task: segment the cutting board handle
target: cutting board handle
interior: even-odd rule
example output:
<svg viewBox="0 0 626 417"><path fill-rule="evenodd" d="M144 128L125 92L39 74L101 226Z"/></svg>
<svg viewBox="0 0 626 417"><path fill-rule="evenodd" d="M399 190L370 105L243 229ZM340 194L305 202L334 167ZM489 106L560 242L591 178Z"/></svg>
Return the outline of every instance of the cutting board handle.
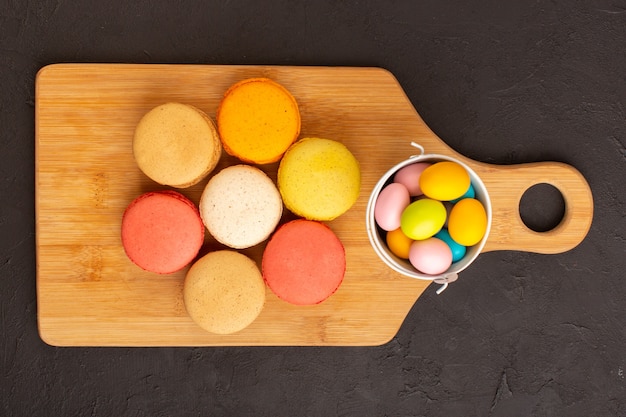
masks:
<svg viewBox="0 0 626 417"><path fill-rule="evenodd" d="M549 254L564 252L575 247L584 239L590 228L593 215L593 197L588 183L579 171L567 164L556 162L540 162L507 166L485 165L476 168L489 193L493 211L493 216L490 236L483 251L504 250L515 250ZM563 219L554 229L544 232L536 232L528 228L521 218L519 209L522 196L532 186L544 183L554 186L562 194L565 204L565 211Z"/></svg>

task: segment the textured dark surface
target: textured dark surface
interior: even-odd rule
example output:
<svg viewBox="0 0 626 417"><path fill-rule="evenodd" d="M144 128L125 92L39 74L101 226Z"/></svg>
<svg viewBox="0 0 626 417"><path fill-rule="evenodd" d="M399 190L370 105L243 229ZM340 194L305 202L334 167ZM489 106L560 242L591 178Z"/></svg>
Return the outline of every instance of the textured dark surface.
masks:
<svg viewBox="0 0 626 417"><path fill-rule="evenodd" d="M626 1L429 1L265 2L230 0L215 2L34 1L0 0L0 306L0 415L7 416L499 416L626 416L626 245ZM587 238L576 249L556 256L503 251L485 254L439 297L431 286L415 305L395 339L383 346L366 348L56 348L45 345L38 336L36 318L34 187L34 79L39 67L56 62L98 62L382 66L394 73L426 123L453 148L473 159L501 164L556 160L579 168L591 185L595 202L594 222ZM551 222L560 202L538 193L525 204L538 227Z"/></svg>

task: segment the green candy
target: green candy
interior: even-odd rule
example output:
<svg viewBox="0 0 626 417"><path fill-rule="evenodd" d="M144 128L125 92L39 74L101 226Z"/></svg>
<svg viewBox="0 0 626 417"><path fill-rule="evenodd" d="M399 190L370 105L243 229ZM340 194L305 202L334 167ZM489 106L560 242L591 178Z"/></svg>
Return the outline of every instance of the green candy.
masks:
<svg viewBox="0 0 626 417"><path fill-rule="evenodd" d="M427 198L423 198L412 203L404 210L401 216L401 228L403 233L408 237L415 240L423 240L433 236L442 229L446 219L447 213L443 203L439 201Z"/></svg>

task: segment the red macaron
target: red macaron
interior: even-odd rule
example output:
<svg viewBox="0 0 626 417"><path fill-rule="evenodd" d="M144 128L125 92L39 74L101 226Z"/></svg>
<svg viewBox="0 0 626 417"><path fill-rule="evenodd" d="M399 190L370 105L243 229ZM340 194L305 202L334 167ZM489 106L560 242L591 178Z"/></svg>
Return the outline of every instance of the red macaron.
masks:
<svg viewBox="0 0 626 417"><path fill-rule="evenodd" d="M274 234L268 243L264 251L262 261L262 272L264 280L272 291L280 298L292 304L299 305L312 305L320 303L325 300L337 290L344 278L346 267L345 250L340 240L330 228L321 222L302 219L297 219L282 225Z"/></svg>
<svg viewBox="0 0 626 417"><path fill-rule="evenodd" d="M144 270L161 274L168 274L180 270L192 262L197 255L204 241L204 227L197 208L193 202L183 195L175 191L166 190L145 193L133 200L125 210L122 221L121 236L123 247L129 259Z"/></svg>

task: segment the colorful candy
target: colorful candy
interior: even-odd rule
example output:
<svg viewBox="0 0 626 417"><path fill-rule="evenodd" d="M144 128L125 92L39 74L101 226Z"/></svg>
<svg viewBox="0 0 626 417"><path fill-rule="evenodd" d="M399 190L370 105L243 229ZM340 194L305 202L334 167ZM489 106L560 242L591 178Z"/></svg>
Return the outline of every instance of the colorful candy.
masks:
<svg viewBox="0 0 626 417"><path fill-rule="evenodd" d="M374 217L377 224L386 233L385 240L390 252L402 259L408 259L412 266L422 273L432 275L442 274L455 262L462 260L467 252L467 247L475 245L484 238L488 225L487 215L484 205L476 198L476 193L468 172L462 165L449 161L432 163L419 162L405 166L394 175L393 181L382 189L375 204Z"/></svg>
<svg viewBox="0 0 626 417"><path fill-rule="evenodd" d="M465 168L457 163L449 161L444 161L435 163L423 171L419 179L420 188L426 196L437 200L446 201L450 201L458 198L467 192L471 184L469 175Z"/></svg>
<svg viewBox="0 0 626 417"><path fill-rule="evenodd" d="M402 184L408 189L410 196L419 196L423 194L419 183L419 179L423 171L431 165L430 163L424 163L416 163L408 165L398 170L394 176L394 182Z"/></svg>
<svg viewBox="0 0 626 417"><path fill-rule="evenodd" d="M388 247L392 253L400 258L405 259L409 259L409 254L411 245L414 241L405 235L400 228L394 230L387 233L386 238L386 242Z"/></svg>
<svg viewBox="0 0 626 417"><path fill-rule="evenodd" d="M471 246L477 244L483 237L487 228L487 215L483 206L477 199L467 198L462 200L455 204L451 211L448 225L448 229L452 238L457 242L466 246Z"/></svg>
<svg viewBox="0 0 626 417"><path fill-rule="evenodd" d="M414 240L423 240L433 236L443 227L446 217L446 210L443 204L439 201L427 198L416 201L407 206L402 213L400 226L405 235Z"/></svg>
<svg viewBox="0 0 626 417"><path fill-rule="evenodd" d="M468 190L460 197L451 201L452 204L456 203L462 199L467 198L475 198L475 192L474 188L472 184L470 184L470 186Z"/></svg>
<svg viewBox="0 0 626 417"><path fill-rule="evenodd" d="M448 230L444 228L439 231L435 236L437 238L443 241L450 247L452 254L452 262L456 262L462 259L465 255L467 250L466 246L460 244L455 241L450 235Z"/></svg>
<svg viewBox="0 0 626 417"><path fill-rule="evenodd" d="M425 240L414 241L410 249L409 260L414 267L420 271L427 274L436 275L443 273L449 268L452 263L452 254L448 245L438 238L432 237Z"/></svg>
<svg viewBox="0 0 626 417"><path fill-rule="evenodd" d="M383 230L388 231L394 230L400 227L401 216L403 211L410 203L410 198L408 190L402 184L392 183L385 187L380 193L376 202L374 212L375 219L377 223Z"/></svg>

